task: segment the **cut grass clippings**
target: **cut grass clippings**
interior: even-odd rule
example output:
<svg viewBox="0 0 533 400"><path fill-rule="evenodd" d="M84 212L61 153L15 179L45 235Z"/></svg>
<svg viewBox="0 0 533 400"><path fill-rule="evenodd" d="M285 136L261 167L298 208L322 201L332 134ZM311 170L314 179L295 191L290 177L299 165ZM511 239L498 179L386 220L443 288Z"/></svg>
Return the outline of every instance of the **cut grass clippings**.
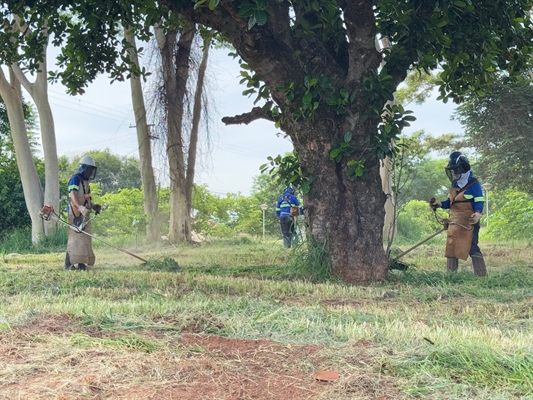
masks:
<svg viewBox="0 0 533 400"><path fill-rule="evenodd" d="M475 277L469 264L461 261L458 274L445 273L445 260L438 247L422 246L404 258L410 266L407 271L390 271L386 282L360 287L328 279L291 260L291 253L268 243L258 245L189 247L141 255L155 262L151 267L98 248L98 264L87 273L62 271L61 253L38 255L3 255L0 259L0 352L15 358L4 357L3 371L0 375L0 391L21 397L26 389L19 386L19 393L11 391L14 382L46 384L40 360L49 360L48 352L62 359L62 348L67 347L78 356L77 365L100 365L101 371L92 369L101 396L112 398L115 389L104 381L107 374L116 378L124 392L146 398L144 382L149 382L163 398L171 383L187 382L201 397L212 384L199 378L213 374L222 379L228 366L211 347L213 341L222 341L227 346L275 344L277 351L295 359L296 363L278 360L271 370L294 378L293 385L306 388L301 398L334 399L408 398L412 396L430 399L506 399L529 398L533 386L532 357L533 330L531 301L533 297L533 269L529 267L533 252L527 245L510 252L499 245L485 246L489 275L483 279ZM141 364L151 365L152 357L167 357L187 370L187 357L195 362L197 375L170 375L142 372ZM263 374L267 360L248 350L235 356L241 364L231 361L231 372L247 374L238 365L253 367L253 374ZM108 364L92 364L91 357L100 360L100 352L110 359L123 359L125 351L140 364L127 373ZM306 386L313 373L321 370L336 370L341 378L331 386ZM69 376L58 363L48 385L58 376ZM69 397L81 395L74 385L67 384ZM182 342L187 334L199 338L189 346ZM18 364L17 354L26 358L27 365ZM297 347L303 354L289 353L286 349ZM176 390L172 395L177 398L188 398ZM320 260L323 255L318 252L311 259ZM290 390L276 392L279 399Z"/></svg>

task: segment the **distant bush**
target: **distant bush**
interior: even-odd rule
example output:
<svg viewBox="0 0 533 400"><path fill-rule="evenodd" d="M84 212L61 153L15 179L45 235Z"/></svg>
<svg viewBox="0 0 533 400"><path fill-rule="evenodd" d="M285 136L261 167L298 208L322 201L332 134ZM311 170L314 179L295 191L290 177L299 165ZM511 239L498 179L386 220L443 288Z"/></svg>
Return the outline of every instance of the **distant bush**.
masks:
<svg viewBox="0 0 533 400"><path fill-rule="evenodd" d="M32 242L31 232L31 228L14 229L3 234L0 241L0 253L6 253L4 254L15 253L25 254L28 253L46 253L66 251L68 228L59 226L53 235L43 238L35 247Z"/></svg>
<svg viewBox="0 0 533 400"><path fill-rule="evenodd" d="M443 227L437 221L433 213L429 208L428 203L424 201L412 200L404 205L398 217L397 224L397 238L399 241L410 242L417 242L423 240Z"/></svg>
<svg viewBox="0 0 533 400"><path fill-rule="evenodd" d="M492 240L531 240L533 237L533 197L526 193L512 190L509 190L499 193L499 202L500 206L496 211L491 213L488 218L489 225L483 234L483 239Z"/></svg>

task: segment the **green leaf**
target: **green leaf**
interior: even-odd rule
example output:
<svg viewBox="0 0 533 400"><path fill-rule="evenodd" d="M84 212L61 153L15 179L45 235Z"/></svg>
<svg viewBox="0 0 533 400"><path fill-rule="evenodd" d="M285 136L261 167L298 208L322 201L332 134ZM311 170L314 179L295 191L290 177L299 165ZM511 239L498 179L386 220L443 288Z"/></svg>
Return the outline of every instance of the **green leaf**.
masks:
<svg viewBox="0 0 533 400"><path fill-rule="evenodd" d="M352 133L351 131L347 131L346 133L345 131L344 137L344 141L346 142L350 142L352 138Z"/></svg>
<svg viewBox="0 0 533 400"><path fill-rule="evenodd" d="M331 158L333 158L337 157L340 153L340 148L335 148L331 150L330 150L329 154Z"/></svg>

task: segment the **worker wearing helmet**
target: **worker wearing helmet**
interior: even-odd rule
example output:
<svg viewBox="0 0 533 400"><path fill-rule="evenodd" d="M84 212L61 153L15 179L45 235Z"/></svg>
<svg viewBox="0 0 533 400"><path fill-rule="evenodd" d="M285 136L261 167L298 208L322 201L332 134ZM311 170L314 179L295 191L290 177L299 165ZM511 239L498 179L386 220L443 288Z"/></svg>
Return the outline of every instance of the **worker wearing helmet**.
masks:
<svg viewBox="0 0 533 400"><path fill-rule="evenodd" d="M447 270L454 273L458 268L458 259L466 260L469 254L472 260L474 271L477 276L486 276L486 267L483 256L478 245L478 239L480 227L479 221L482 215L484 203L482 188L480 184L473 174L467 156L457 151L451 154L445 170L448 177L452 183L447 200L443 201L430 202L430 206L433 210L439 207L450 210L449 227L447 231L447 238L445 255L447 259Z"/></svg>
<svg viewBox="0 0 533 400"><path fill-rule="evenodd" d="M294 218L299 215L303 215L303 209L294 193L294 189L291 187L287 187L284 191L282 196L278 199L276 207L276 214L280 221L280 225L283 237L284 245L285 248L290 248L296 232L296 228Z"/></svg>
<svg viewBox="0 0 533 400"><path fill-rule="evenodd" d="M86 155L80 158L80 166L78 170L70 179L68 185L69 196L68 217L68 223L76 226L88 233L91 233L90 213L94 210L98 215L102 206L92 203L89 181L94 179L96 175L97 169L94 159L90 156ZM71 229L68 233L67 254L66 252L65 267L66 270L86 270L88 265L94 265L95 261L95 257L92 247L92 239L89 235L82 234Z"/></svg>

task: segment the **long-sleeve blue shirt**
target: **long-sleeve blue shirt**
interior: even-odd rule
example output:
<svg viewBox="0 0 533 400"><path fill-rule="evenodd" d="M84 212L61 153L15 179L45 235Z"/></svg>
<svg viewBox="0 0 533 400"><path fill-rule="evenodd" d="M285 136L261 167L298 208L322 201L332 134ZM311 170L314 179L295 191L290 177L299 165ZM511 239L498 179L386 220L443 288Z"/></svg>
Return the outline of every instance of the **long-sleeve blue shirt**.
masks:
<svg viewBox="0 0 533 400"><path fill-rule="evenodd" d="M290 207L300 207L300 214L303 215L303 210L300 206L300 203L295 195L291 194L290 196L285 195L279 198L276 207L276 213L277 217L287 217L291 216L290 211Z"/></svg>
<svg viewBox="0 0 533 400"><path fill-rule="evenodd" d="M484 205L484 200L482 188L481 184L479 182L475 182L470 186L463 192L465 199L470 200L472 207L473 211L482 213ZM442 202L442 209L450 209L450 197L448 199ZM475 178L472 173L468 182L469 183ZM459 188L456 182L452 187Z"/></svg>

